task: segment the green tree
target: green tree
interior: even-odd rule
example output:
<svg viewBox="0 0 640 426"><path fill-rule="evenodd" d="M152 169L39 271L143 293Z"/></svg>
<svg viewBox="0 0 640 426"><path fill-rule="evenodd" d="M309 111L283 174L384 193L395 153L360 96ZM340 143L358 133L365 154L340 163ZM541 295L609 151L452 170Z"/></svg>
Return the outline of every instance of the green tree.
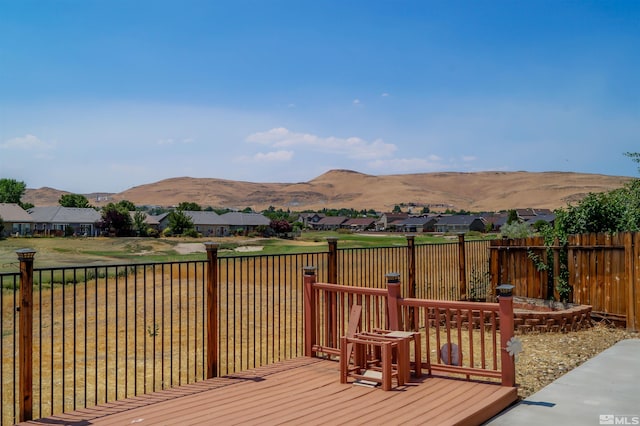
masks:
<svg viewBox="0 0 640 426"><path fill-rule="evenodd" d="M506 223L510 225L510 224L519 222L519 218L516 210L509 210L508 215L507 221Z"/></svg>
<svg viewBox="0 0 640 426"><path fill-rule="evenodd" d="M92 207L89 202L87 198L83 195L77 194L64 194L59 198L58 202L61 206L65 207L86 208L90 208Z"/></svg>
<svg viewBox="0 0 640 426"><path fill-rule="evenodd" d="M113 203L110 203L102 208L102 220L98 223L98 227L104 231L109 233L113 233L117 236L127 236L131 234L132 226L132 219L128 211L123 207Z"/></svg>
<svg viewBox="0 0 640 426"><path fill-rule="evenodd" d="M525 222L517 222L507 223L501 226L500 231L501 235L510 238L525 238L531 236L533 232L529 224Z"/></svg>
<svg viewBox="0 0 640 426"><path fill-rule="evenodd" d="M555 232L557 236L564 240L567 235L574 234L597 232L603 232L610 233L640 230L640 180L634 179L621 188L603 193L590 193L575 206L571 205L564 209L556 210Z"/></svg>
<svg viewBox="0 0 640 426"><path fill-rule="evenodd" d="M178 209L169 213L167 217L169 230L174 235L181 235L186 233L190 230L194 230L194 225L190 217L184 213L184 211Z"/></svg>
<svg viewBox="0 0 640 426"><path fill-rule="evenodd" d="M146 221L146 214L141 211L136 211L133 218L133 228L138 236L147 236L147 229L148 227Z"/></svg>
<svg viewBox="0 0 640 426"><path fill-rule="evenodd" d="M120 207L127 210L128 211L135 211L137 210L136 207L131 201L127 200L121 200L116 204Z"/></svg>
<svg viewBox="0 0 640 426"><path fill-rule="evenodd" d="M178 205L177 210L188 211L202 211L202 209L200 205L194 202L182 202Z"/></svg>
<svg viewBox="0 0 640 426"><path fill-rule="evenodd" d="M401 213L401 211L402 211L400 206L399 205L395 205L392 211L392 213Z"/></svg>
<svg viewBox="0 0 640 426"><path fill-rule="evenodd" d="M4 227L5 229L4 221L0 215L0 239L2 239L4 235Z"/></svg>
<svg viewBox="0 0 640 426"><path fill-rule="evenodd" d="M22 181L18 181L14 179L2 178L0 181L0 203L13 203L22 205L21 203L21 199L24 194L26 190L26 184Z"/></svg>

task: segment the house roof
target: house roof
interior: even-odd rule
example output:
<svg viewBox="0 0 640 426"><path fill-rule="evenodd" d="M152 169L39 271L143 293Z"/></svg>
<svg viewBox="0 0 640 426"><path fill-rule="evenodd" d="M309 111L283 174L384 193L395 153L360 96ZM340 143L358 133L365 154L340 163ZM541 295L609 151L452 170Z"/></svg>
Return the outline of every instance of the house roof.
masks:
<svg viewBox="0 0 640 426"><path fill-rule="evenodd" d="M43 207L34 207L28 210L34 222L39 223L59 223L63 224L74 223L95 223L101 220L101 214L93 208L78 208L58 206L47 206Z"/></svg>
<svg viewBox="0 0 640 426"><path fill-rule="evenodd" d="M343 216L328 216L323 218L316 223L319 225L326 225L330 226L335 225L340 225L344 223L344 222L348 220L348 218Z"/></svg>
<svg viewBox="0 0 640 426"><path fill-rule="evenodd" d="M0 216L5 222L18 223L29 223L33 222L33 218L20 205L13 203L0 203Z"/></svg>
<svg viewBox="0 0 640 426"><path fill-rule="evenodd" d="M256 213L228 212L220 216L220 218L224 224L232 226L252 226L269 225L271 221L264 215Z"/></svg>
<svg viewBox="0 0 640 426"><path fill-rule="evenodd" d="M548 223L553 223L551 222L555 221L556 215L554 214L542 214L534 217L528 218L527 222L531 222L534 223L540 221L544 221Z"/></svg>
<svg viewBox="0 0 640 426"><path fill-rule="evenodd" d="M486 222L490 223L497 227L500 227L506 223L508 219L508 215L506 214L494 214L496 215L491 215L483 216L483 217L485 221Z"/></svg>
<svg viewBox="0 0 640 426"><path fill-rule="evenodd" d="M323 213L300 213L298 217L299 217L299 219L307 218L311 218L315 217L322 218L327 216Z"/></svg>
<svg viewBox="0 0 640 426"><path fill-rule="evenodd" d="M382 216L385 216L388 222L392 221L403 220L407 219L410 215L407 213L394 213L390 212L392 213L383 213Z"/></svg>
<svg viewBox="0 0 640 426"><path fill-rule="evenodd" d="M443 216L438 219L437 225L469 225L476 220L480 220L484 221L484 219L480 217L476 216L468 215L453 215L449 216Z"/></svg>
<svg viewBox="0 0 640 426"><path fill-rule="evenodd" d="M343 223L345 224L343 225L358 227L363 226L368 227L366 226L371 226L376 222L376 218L352 218Z"/></svg>
<svg viewBox="0 0 640 426"><path fill-rule="evenodd" d="M221 218L223 217L212 211L184 211L184 214L191 218L194 225L224 225L226 224Z"/></svg>
<svg viewBox="0 0 640 426"><path fill-rule="evenodd" d="M438 218L435 216L417 216L415 217L410 217L404 220L397 224L398 225L424 225L428 223L433 221L434 223L437 219Z"/></svg>
<svg viewBox="0 0 640 426"><path fill-rule="evenodd" d="M147 213L143 211L141 211L145 216L145 223L149 225L158 225L159 223L159 216L154 216ZM138 211L129 211L132 220L134 220L135 216Z"/></svg>

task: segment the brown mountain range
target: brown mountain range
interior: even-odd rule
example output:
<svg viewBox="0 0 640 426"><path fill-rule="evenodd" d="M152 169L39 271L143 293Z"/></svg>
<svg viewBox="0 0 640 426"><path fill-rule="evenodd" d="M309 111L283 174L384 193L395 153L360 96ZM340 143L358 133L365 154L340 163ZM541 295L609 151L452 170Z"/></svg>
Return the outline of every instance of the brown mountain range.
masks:
<svg viewBox="0 0 640 426"><path fill-rule="evenodd" d="M420 206L428 206L433 210L452 209L474 211L497 211L516 208L559 208L578 201L591 192L605 192L619 187L632 178L626 177L568 172L487 172L462 173L455 172L388 175L375 176L347 170L332 170L308 182L294 183L256 183L210 178L178 177L138 186L116 194L85 194L93 205L102 205L110 201L128 200L137 205L153 205L170 206L185 201L194 202L204 206L238 208L251 207L259 211L270 206L297 211L310 209L335 208L375 209L381 211L388 211L398 204L414 204ZM60 196L66 192L50 188L27 189L23 200L37 206L56 205ZM99 201L98 195L108 199Z"/></svg>

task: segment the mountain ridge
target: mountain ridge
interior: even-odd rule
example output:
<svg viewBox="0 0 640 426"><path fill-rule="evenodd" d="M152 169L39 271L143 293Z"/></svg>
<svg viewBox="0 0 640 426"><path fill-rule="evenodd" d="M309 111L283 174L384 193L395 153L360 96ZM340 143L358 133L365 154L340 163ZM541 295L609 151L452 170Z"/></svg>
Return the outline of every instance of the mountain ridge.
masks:
<svg viewBox="0 0 640 426"><path fill-rule="evenodd" d="M187 201L217 208L252 208L259 211L270 207L297 210L319 210L323 208L339 208L372 209L380 211L390 211L395 205L407 204L457 210L478 211L497 211L518 208L546 208L555 209L578 201L590 192L602 192L621 187L632 178L628 177L570 172L528 172L524 171L444 172L385 175L370 175L351 170L338 169L328 171L306 182L286 183L262 183L213 178L172 177L152 183L137 185L119 193L99 193L85 194L92 205L101 206L111 201L128 200L137 205L151 205L172 206ZM60 196L70 192L45 187L37 189L27 189L23 201L39 206L56 205Z"/></svg>

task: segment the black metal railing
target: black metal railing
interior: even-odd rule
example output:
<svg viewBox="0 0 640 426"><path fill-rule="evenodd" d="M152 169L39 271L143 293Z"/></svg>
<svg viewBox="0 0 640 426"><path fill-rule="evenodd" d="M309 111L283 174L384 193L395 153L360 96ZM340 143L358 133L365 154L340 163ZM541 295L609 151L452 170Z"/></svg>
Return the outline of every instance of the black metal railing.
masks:
<svg viewBox="0 0 640 426"><path fill-rule="evenodd" d="M277 255L209 256L207 260L141 264L129 264L32 269L30 278L14 272L0 274L2 286L2 328L0 376L2 380L2 424L12 424L26 418L38 418L100 404L252 368L304 354L304 333L303 266L315 265L319 282L335 280L350 286L384 288L386 273L397 272L414 280L404 280L402 294L415 297L457 300L461 295L459 255L460 244L413 245L410 238L410 245L359 249L339 249L330 240L328 252ZM487 242L463 242L462 249L466 250L466 278L475 270L488 271ZM31 280L33 292L28 321L33 331L26 337L20 327L24 312L20 288L21 279ZM20 349L30 345L33 359L25 374L20 367ZM26 413L23 405L25 391L33 409ZM211 244L211 249L217 254L217 245ZM213 287L216 299L209 298Z"/></svg>

